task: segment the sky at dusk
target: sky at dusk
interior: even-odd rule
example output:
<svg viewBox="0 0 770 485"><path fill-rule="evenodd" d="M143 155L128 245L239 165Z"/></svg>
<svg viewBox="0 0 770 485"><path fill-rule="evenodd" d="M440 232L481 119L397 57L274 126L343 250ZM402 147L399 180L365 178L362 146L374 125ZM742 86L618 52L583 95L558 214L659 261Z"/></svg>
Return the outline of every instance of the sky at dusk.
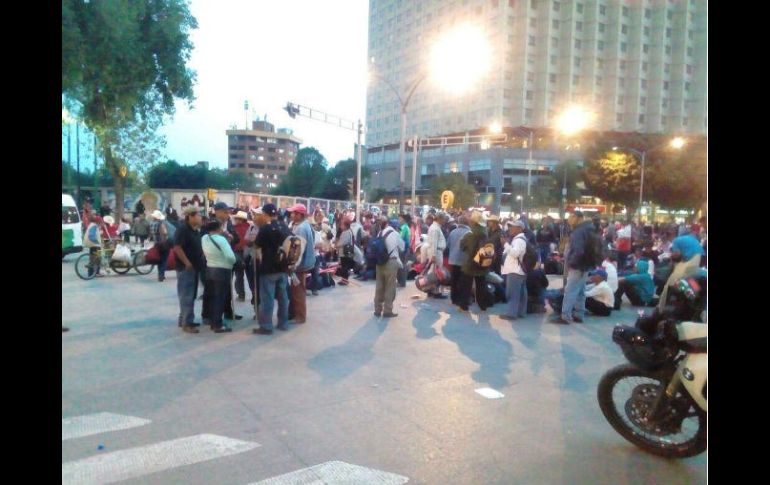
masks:
<svg viewBox="0 0 770 485"><path fill-rule="evenodd" d="M190 34L194 49L188 66L197 71L193 109L179 101L174 119L160 130L167 138L166 156L184 165L206 160L212 168L227 168L227 138L224 132L234 123L241 129L246 125L245 99L249 101L249 120L265 117L278 128L291 128L306 146L317 147L331 164L354 155L355 133L304 118L291 119L282 108L290 101L352 120L365 119L368 0L193 0L190 5L199 27ZM93 165L93 138L81 129L81 167L91 169ZM68 158L66 132L64 127L62 141L63 160ZM72 161L76 161L74 126L71 131Z"/></svg>

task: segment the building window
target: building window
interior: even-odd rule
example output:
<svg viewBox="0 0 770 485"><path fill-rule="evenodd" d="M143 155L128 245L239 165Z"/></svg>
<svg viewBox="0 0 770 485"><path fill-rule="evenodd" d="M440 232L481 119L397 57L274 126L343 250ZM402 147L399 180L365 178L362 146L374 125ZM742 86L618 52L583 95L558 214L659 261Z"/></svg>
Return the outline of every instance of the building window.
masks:
<svg viewBox="0 0 770 485"><path fill-rule="evenodd" d="M603 70L603 59L598 58L596 61L597 63L597 70Z"/></svg>
<svg viewBox="0 0 770 485"><path fill-rule="evenodd" d="M604 5L599 5L599 14L602 15L606 15L606 6Z"/></svg>
<svg viewBox="0 0 770 485"><path fill-rule="evenodd" d="M691 83L689 82L685 82L685 91L688 91L689 93L690 89Z"/></svg>
<svg viewBox="0 0 770 485"><path fill-rule="evenodd" d="M694 37L693 31L692 30L688 30L688 39L692 41Z"/></svg>
<svg viewBox="0 0 770 485"><path fill-rule="evenodd" d="M673 11L669 10L667 12L667 20L672 20L673 16Z"/></svg>
<svg viewBox="0 0 770 485"><path fill-rule="evenodd" d="M511 80L512 78L512 72L510 71L506 71L505 74L505 80Z"/></svg>
<svg viewBox="0 0 770 485"><path fill-rule="evenodd" d="M533 98L533 91L529 90L527 91L526 92L526 99L528 100L532 100Z"/></svg>
<svg viewBox="0 0 770 485"><path fill-rule="evenodd" d="M619 87L625 87L625 78L623 77L619 77L618 79L618 83Z"/></svg>
<svg viewBox="0 0 770 485"><path fill-rule="evenodd" d="M648 27L644 27L643 30L644 36L648 36L649 38L650 32L650 28Z"/></svg>
<svg viewBox="0 0 770 485"><path fill-rule="evenodd" d="M553 4L553 10L555 11L559 11L560 9L560 2L556 1L554 1Z"/></svg>
<svg viewBox="0 0 770 485"><path fill-rule="evenodd" d="M515 36L513 34L509 34L508 37L508 41L511 45L512 44L515 42Z"/></svg>
<svg viewBox="0 0 770 485"><path fill-rule="evenodd" d="M623 6L622 9L622 14L624 17L628 17L629 13L629 9L627 6Z"/></svg>
<svg viewBox="0 0 770 485"><path fill-rule="evenodd" d="M580 39L575 39L575 41L574 45L576 50L580 50L582 47L582 43Z"/></svg>
<svg viewBox="0 0 770 485"><path fill-rule="evenodd" d="M666 74L670 73L670 64L666 63L664 66L664 71Z"/></svg>
<svg viewBox="0 0 770 485"><path fill-rule="evenodd" d="M603 33L604 33L606 28L606 24L602 23L599 23L598 26L598 32Z"/></svg>
<svg viewBox="0 0 770 485"><path fill-rule="evenodd" d="M643 72L647 72L648 68L648 62L642 62L642 70Z"/></svg>
<svg viewBox="0 0 770 485"><path fill-rule="evenodd" d="M620 47L621 52L626 52L627 50L627 44L625 42L621 42Z"/></svg>
<svg viewBox="0 0 770 485"><path fill-rule="evenodd" d="M647 80L645 79L641 79L641 85L642 89L646 89L647 87Z"/></svg>
<svg viewBox="0 0 770 485"><path fill-rule="evenodd" d="M504 89L503 93L503 97L506 99L510 99L512 95L512 90L508 89Z"/></svg>
<svg viewBox="0 0 770 485"><path fill-rule="evenodd" d="M624 71L626 68L626 61L622 60L620 61L619 62L619 68Z"/></svg>
<svg viewBox="0 0 770 485"><path fill-rule="evenodd" d="M552 83L556 83L557 76L555 75L557 74L549 74L549 82Z"/></svg>
<svg viewBox="0 0 770 485"><path fill-rule="evenodd" d="M553 19L552 22L552 27L554 30L558 30L559 28L559 20L555 19Z"/></svg>
<svg viewBox="0 0 770 485"><path fill-rule="evenodd" d="M529 120L530 119L532 118L532 109L525 109L525 119Z"/></svg>
<svg viewBox="0 0 770 485"><path fill-rule="evenodd" d="M532 10L536 10L537 8L537 0L531 0L530 2L530 6Z"/></svg>
<svg viewBox="0 0 770 485"><path fill-rule="evenodd" d="M597 86L601 86L602 84L602 76L596 76L596 84Z"/></svg>
<svg viewBox="0 0 770 485"><path fill-rule="evenodd" d="M573 75L572 82L573 86L578 86L579 84L579 76L577 75Z"/></svg>
<svg viewBox="0 0 770 485"><path fill-rule="evenodd" d="M579 21L577 23L576 21L575 27L576 31L582 31L583 25L583 23Z"/></svg>
<svg viewBox="0 0 770 485"><path fill-rule="evenodd" d="M692 47L688 47L687 50L687 56L690 57L693 55L693 49Z"/></svg>
<svg viewBox="0 0 770 485"><path fill-rule="evenodd" d="M667 123L667 118L666 116L662 116L661 119L661 124L665 126Z"/></svg>
<svg viewBox="0 0 770 485"><path fill-rule="evenodd" d="M671 38L672 36L672 29L670 28L666 28L666 38Z"/></svg>
<svg viewBox="0 0 770 485"><path fill-rule="evenodd" d="M687 66L686 64L686 70L687 74L692 74L693 68L692 70L692 66L688 64Z"/></svg>
<svg viewBox="0 0 770 485"><path fill-rule="evenodd" d="M641 106L643 107L646 106L646 98L645 96L641 96L639 99L640 105Z"/></svg>
<svg viewBox="0 0 770 485"><path fill-rule="evenodd" d="M581 64L581 58L579 57L575 57L574 60L574 66L577 68L579 68Z"/></svg>
<svg viewBox="0 0 770 485"><path fill-rule="evenodd" d="M671 55L672 50L671 46L668 46L668 44L665 48L665 52L667 55Z"/></svg>
<svg viewBox="0 0 770 485"><path fill-rule="evenodd" d="M600 50L604 50L604 41L599 40L598 42L597 40L597 49Z"/></svg>
<svg viewBox="0 0 770 485"><path fill-rule="evenodd" d="M618 123L622 123L623 121L623 115L622 113L618 113L616 117L616 122Z"/></svg>
<svg viewBox="0 0 770 485"><path fill-rule="evenodd" d="M645 116L644 114L640 114L638 117L638 122L639 124L643 124L645 121Z"/></svg>
<svg viewBox="0 0 770 485"><path fill-rule="evenodd" d="M662 108L667 108L668 106L668 98L662 98L662 102L661 104Z"/></svg>
<svg viewBox="0 0 770 485"><path fill-rule="evenodd" d="M647 44L643 44L643 51L644 53L648 53L649 51L649 45Z"/></svg>
<svg viewBox="0 0 770 485"><path fill-rule="evenodd" d="M644 15L646 19L650 19L652 15L651 9L645 9L644 11Z"/></svg>
<svg viewBox="0 0 770 485"><path fill-rule="evenodd" d="M533 29L536 28L536 19L534 18L530 18L529 21L529 27Z"/></svg>
<svg viewBox="0 0 770 485"><path fill-rule="evenodd" d="M620 106L622 106L624 103L624 98L622 96L618 96L617 100L617 104Z"/></svg>
<svg viewBox="0 0 770 485"><path fill-rule="evenodd" d="M627 34L628 32L628 26L624 24L621 27L621 33L623 34Z"/></svg>
<svg viewBox="0 0 770 485"><path fill-rule="evenodd" d="M557 56L555 55L551 55L550 58L550 64L552 65L556 65L557 63Z"/></svg>
<svg viewBox="0 0 770 485"><path fill-rule="evenodd" d="M528 37L528 45L531 46L535 46L535 37L531 35L529 36Z"/></svg>
<svg viewBox="0 0 770 485"><path fill-rule="evenodd" d="M558 48L558 38L554 37L552 37L552 45L554 49Z"/></svg>
<svg viewBox="0 0 770 485"><path fill-rule="evenodd" d="M664 81L663 84L663 88L664 90L668 90L669 88L669 81Z"/></svg>
<svg viewBox="0 0 770 485"><path fill-rule="evenodd" d="M531 72L527 72L526 77L527 82L534 82L534 73Z"/></svg>
<svg viewBox="0 0 770 485"><path fill-rule="evenodd" d="M577 13L583 13L583 4L579 3L576 4L576 9Z"/></svg>

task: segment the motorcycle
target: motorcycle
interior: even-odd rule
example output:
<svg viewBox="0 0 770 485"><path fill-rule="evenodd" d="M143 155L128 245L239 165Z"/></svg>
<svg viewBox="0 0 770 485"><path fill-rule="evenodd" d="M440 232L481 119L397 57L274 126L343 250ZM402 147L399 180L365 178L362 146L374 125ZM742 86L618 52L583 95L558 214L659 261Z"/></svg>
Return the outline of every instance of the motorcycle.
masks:
<svg viewBox="0 0 770 485"><path fill-rule="evenodd" d="M669 291L671 297L665 311L639 318L634 326L619 325L614 328L612 338L618 344L629 363L618 366L606 372L599 382L597 396L602 413L615 430L627 440L646 451L666 458L685 458L700 454L707 449L707 313L705 307L705 276L680 279Z"/></svg>

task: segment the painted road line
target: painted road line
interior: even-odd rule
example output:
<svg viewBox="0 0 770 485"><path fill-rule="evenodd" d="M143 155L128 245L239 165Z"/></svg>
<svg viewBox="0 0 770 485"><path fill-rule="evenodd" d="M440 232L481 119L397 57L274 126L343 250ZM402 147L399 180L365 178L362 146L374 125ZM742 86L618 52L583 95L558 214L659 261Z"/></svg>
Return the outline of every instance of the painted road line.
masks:
<svg viewBox="0 0 770 485"><path fill-rule="evenodd" d="M95 414L74 417L62 419L62 441L107 432L127 429L145 425L152 422L146 419L104 412Z"/></svg>
<svg viewBox="0 0 770 485"><path fill-rule="evenodd" d="M62 484L89 484L112 483L186 465L202 462L248 451L262 445L254 442L248 442L210 434L201 434L95 456L62 464Z"/></svg>
<svg viewBox="0 0 770 485"><path fill-rule="evenodd" d="M355 465L340 461L330 461L312 467L306 468L257 482L249 485L344 485L364 484L371 485L400 485L408 482L410 478L403 476L378 470Z"/></svg>
<svg viewBox="0 0 770 485"><path fill-rule="evenodd" d="M496 390L489 388L480 388L475 390L475 392L488 399L496 399L503 398L505 395Z"/></svg>

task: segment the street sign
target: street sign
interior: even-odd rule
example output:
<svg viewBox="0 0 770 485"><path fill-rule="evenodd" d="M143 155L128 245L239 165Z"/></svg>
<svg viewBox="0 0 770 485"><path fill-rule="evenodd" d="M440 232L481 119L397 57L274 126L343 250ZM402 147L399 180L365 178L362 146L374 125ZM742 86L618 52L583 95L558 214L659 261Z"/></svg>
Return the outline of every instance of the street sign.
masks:
<svg viewBox="0 0 770 485"><path fill-rule="evenodd" d="M452 207L452 205L454 201L454 195L452 191L447 190L441 193L441 201L442 209L446 209Z"/></svg>

